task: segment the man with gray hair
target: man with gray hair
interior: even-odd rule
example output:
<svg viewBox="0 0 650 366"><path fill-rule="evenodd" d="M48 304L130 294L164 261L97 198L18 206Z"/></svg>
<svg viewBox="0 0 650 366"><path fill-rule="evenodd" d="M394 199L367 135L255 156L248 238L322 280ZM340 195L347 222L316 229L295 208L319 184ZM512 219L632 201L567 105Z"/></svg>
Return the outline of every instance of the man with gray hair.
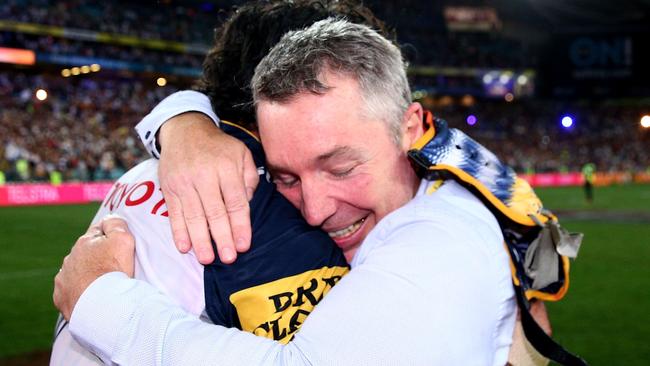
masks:
<svg viewBox="0 0 650 366"><path fill-rule="evenodd" d="M496 219L476 197L453 181L435 182L418 179L405 152L423 136L422 106L412 102L400 50L367 27L329 18L300 31L288 33L258 66L252 83L257 111L260 136L277 189L296 206L311 225L322 227L342 250L353 268L319 304L290 343L283 345L242 332L204 323L184 313L147 284L127 278L128 269L112 258L128 255L132 248L110 240L91 245L77 244L63 266L62 279L56 283L55 297L75 297L69 294L84 291L73 310L70 331L105 360L117 364L218 364L400 364L505 365L515 320L515 303L503 238Z"/></svg>

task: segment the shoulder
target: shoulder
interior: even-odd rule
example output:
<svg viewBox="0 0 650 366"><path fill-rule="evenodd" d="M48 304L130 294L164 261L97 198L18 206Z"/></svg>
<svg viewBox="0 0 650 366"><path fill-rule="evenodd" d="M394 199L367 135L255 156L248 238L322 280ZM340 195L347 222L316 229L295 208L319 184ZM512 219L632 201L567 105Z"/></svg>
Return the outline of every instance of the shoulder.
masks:
<svg viewBox="0 0 650 366"><path fill-rule="evenodd" d="M425 181L417 196L408 203L383 219L363 243L359 257L354 260L362 260L372 252L391 252L390 256L395 256L408 258L417 255L436 257L443 255L463 256L467 259L474 257L478 260L503 254L503 238L497 220L486 207L469 192L456 183L451 181L445 183L441 188L430 194L426 192L428 186Z"/></svg>
<svg viewBox="0 0 650 366"><path fill-rule="evenodd" d="M452 227L492 228L495 233L500 232L499 226L497 220L489 210L479 199L466 189L454 181L448 180L437 189L433 190L434 182L423 181L416 197L403 207L404 211L408 212L413 216L420 219L434 221L438 222L442 220L447 225L453 225Z"/></svg>
<svg viewBox="0 0 650 366"><path fill-rule="evenodd" d="M226 121L221 121L220 127L222 131L235 138L236 138L246 145L246 146L250 151L258 168L265 165L265 155L261 144L258 138L254 133L239 125Z"/></svg>
<svg viewBox="0 0 650 366"><path fill-rule="evenodd" d="M508 254L504 247L503 237L496 219L482 203L462 187L453 182L448 182L433 194L427 195L420 194L407 204L382 220L366 239L352 262L353 270L364 268L375 273L382 273L394 282L412 285L431 299L436 299L440 293L461 298L469 293L473 293L475 298L495 304L490 311L497 309L503 301L510 302L512 290Z"/></svg>

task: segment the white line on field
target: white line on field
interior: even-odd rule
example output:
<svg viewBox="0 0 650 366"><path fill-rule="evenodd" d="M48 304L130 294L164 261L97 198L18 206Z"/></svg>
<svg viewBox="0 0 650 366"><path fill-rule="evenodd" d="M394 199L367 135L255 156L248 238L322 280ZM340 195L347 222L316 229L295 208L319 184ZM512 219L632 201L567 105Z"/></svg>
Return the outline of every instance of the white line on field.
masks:
<svg viewBox="0 0 650 366"><path fill-rule="evenodd" d="M0 281L4 280L21 279L23 278L38 277L46 275L50 275L52 278L56 275L58 268L42 268L40 269L35 269L31 270L10 272L0 273Z"/></svg>

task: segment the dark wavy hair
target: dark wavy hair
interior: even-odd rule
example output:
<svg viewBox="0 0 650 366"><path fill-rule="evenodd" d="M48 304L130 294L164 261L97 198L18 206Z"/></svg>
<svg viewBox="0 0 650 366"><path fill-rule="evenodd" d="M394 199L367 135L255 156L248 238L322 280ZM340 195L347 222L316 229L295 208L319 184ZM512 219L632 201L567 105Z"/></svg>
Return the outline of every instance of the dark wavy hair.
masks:
<svg viewBox="0 0 650 366"><path fill-rule="evenodd" d="M240 7L216 30L214 47L208 52L203 64L203 74L194 87L209 96L213 107L220 118L251 129L256 129L256 121L250 84L256 66L286 32L304 28L319 20L334 16L346 19L351 22L365 24L376 30L390 40L395 41L394 31L388 29L382 21L375 17L371 10L356 1L348 0L269 0L250 2Z"/></svg>

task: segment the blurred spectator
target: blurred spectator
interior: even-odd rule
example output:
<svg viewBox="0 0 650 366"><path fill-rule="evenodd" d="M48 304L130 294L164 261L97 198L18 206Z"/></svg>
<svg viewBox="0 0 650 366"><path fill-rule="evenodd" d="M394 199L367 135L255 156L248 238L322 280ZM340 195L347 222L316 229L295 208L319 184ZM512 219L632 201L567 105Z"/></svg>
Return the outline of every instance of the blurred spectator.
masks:
<svg viewBox="0 0 650 366"><path fill-rule="evenodd" d="M108 151L103 153L100 161L99 166L94 173L93 180L117 180L121 175L125 173L124 168L117 166L112 152Z"/></svg>

